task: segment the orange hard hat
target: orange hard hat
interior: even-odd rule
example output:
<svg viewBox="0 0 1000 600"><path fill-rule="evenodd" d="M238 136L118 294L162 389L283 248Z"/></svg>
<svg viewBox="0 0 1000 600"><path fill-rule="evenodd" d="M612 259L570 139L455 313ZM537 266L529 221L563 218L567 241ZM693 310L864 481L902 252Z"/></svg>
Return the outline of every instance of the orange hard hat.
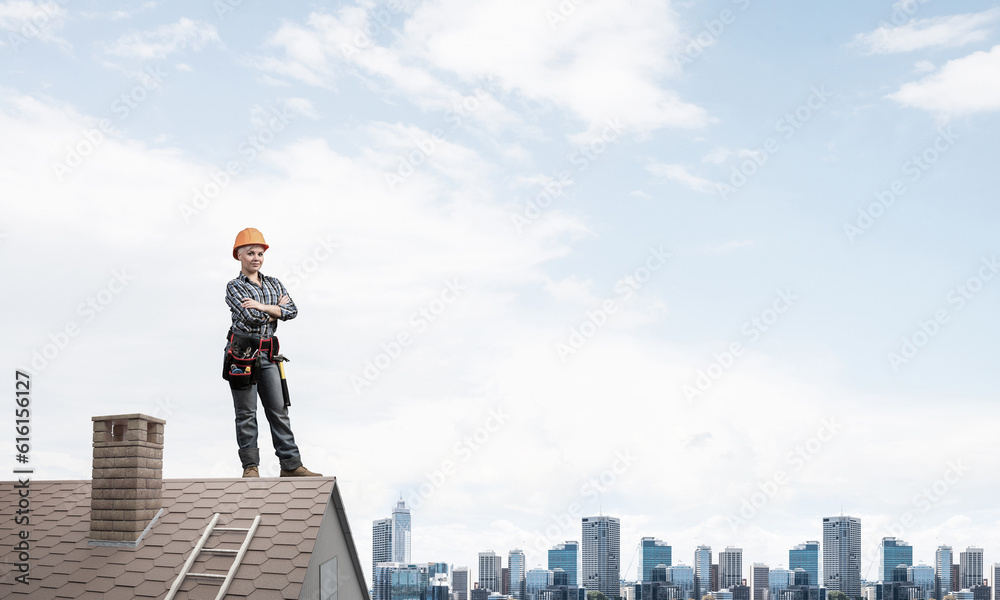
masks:
<svg viewBox="0 0 1000 600"><path fill-rule="evenodd" d="M266 251L269 247L265 241L262 233L258 230L254 228L246 228L237 234L233 248L233 255L234 259L238 259L237 253L237 249L242 246L251 245L261 245Z"/></svg>

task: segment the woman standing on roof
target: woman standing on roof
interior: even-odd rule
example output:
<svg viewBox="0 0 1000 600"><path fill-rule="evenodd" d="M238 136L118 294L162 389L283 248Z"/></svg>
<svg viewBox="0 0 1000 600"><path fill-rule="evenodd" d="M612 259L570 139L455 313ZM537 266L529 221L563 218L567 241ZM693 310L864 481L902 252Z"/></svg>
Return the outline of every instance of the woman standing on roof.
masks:
<svg viewBox="0 0 1000 600"><path fill-rule="evenodd" d="M285 321L297 317L297 309L280 280L259 273L265 252L269 247L260 231L248 227L237 235L233 249L233 257L241 262L241 273L227 284L226 301L232 313L232 325L229 333L223 375L230 383L236 416L236 434L244 477L259 477L259 449L257 445L258 430L256 417L257 399L259 395L270 428L273 445L280 464L280 477L321 476L304 468L290 425L287 405L283 398L279 371L273 360L278 353L278 341L274 334L279 320Z"/></svg>

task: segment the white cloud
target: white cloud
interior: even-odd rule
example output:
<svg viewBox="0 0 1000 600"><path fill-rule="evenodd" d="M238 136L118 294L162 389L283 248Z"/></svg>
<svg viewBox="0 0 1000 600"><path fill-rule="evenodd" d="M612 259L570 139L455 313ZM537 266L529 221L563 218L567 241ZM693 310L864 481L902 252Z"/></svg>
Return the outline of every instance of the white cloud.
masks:
<svg viewBox="0 0 1000 600"><path fill-rule="evenodd" d="M998 110L1000 106L1000 44L989 51L980 51L948 62L936 72L918 81L905 84L896 92L887 96L899 103L945 115L959 115Z"/></svg>
<svg viewBox="0 0 1000 600"><path fill-rule="evenodd" d="M209 43L221 43L215 26L182 17L178 22L160 26L152 30L131 33L120 37L105 50L109 54L139 60L163 59L172 54L189 49L197 52Z"/></svg>
<svg viewBox="0 0 1000 600"><path fill-rule="evenodd" d="M687 168L679 164L653 163L646 166L648 171L657 176L664 177L672 181L675 181L692 190L701 193L713 193L716 188L715 183L711 181L690 173Z"/></svg>
<svg viewBox="0 0 1000 600"><path fill-rule="evenodd" d="M932 47L957 47L985 40L990 32L987 26L1000 17L1000 9L996 8L981 12L913 20L904 25L893 27L884 24L871 33L856 35L852 43L861 47L869 54L882 54L906 52Z"/></svg>
<svg viewBox="0 0 1000 600"><path fill-rule="evenodd" d="M731 156L732 152L727 148L723 147L719 147L709 153L702 158L702 162L707 162L715 164L721 164Z"/></svg>
<svg viewBox="0 0 1000 600"><path fill-rule="evenodd" d="M443 73L474 86L485 80L490 87L474 117L481 122L510 126L521 124L497 99L499 92L519 94L521 101L557 106L585 124L584 139L601 131L608 119L620 120L629 131L642 132L663 127L698 128L710 121L706 111L681 99L661 83L676 67L669 57L682 40L670 3L664 0L638 5L625 12L612 0L595 0L580 6L566 20L550 25L547 6L526 0L467 3L454 0L441 0L420 4L411 15L391 14L387 24L395 35L388 46L367 34L385 30L362 5L342 8L331 14L312 13L305 25L285 24L270 38L269 44L284 51L284 57L262 57L255 62L260 69L328 88L344 70L354 70L423 107L448 108L463 99L437 73Z"/></svg>
<svg viewBox="0 0 1000 600"><path fill-rule="evenodd" d="M57 3L49 1L11 0L0 3L0 30L11 32L3 38L7 38L5 42L0 42L0 46L11 46L14 50L34 39L54 44L66 50L70 49L70 44L53 33L64 26L68 12Z"/></svg>

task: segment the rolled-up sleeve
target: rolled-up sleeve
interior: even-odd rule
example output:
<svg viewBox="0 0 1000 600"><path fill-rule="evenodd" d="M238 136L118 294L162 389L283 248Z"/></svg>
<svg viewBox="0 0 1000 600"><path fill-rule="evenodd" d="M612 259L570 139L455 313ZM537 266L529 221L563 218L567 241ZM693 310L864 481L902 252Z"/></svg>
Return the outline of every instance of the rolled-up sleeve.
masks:
<svg viewBox="0 0 1000 600"><path fill-rule="evenodd" d="M286 321L295 318L298 313L297 307L286 289L280 281L274 278L273 280L279 289L279 297L286 294L289 298L289 302L284 305L278 305L281 311L281 315L280 320Z"/></svg>
<svg viewBox="0 0 1000 600"><path fill-rule="evenodd" d="M265 312L254 309L250 309L242 307L242 300L248 298L259 299L257 294L250 290L238 280L232 280L227 284L226 301L232 312L234 321L239 320L250 326L259 326L268 322L270 318Z"/></svg>

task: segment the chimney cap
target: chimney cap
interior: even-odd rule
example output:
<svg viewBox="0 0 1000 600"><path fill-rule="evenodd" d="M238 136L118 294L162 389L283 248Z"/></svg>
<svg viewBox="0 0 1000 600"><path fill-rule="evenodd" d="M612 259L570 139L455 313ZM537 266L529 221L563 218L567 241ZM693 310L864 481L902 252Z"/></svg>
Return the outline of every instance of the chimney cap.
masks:
<svg viewBox="0 0 1000 600"><path fill-rule="evenodd" d="M166 424L165 420L139 413L130 413L132 414L109 415L92 417L92 421L120 420L131 419L141 419L152 422L162 424Z"/></svg>

